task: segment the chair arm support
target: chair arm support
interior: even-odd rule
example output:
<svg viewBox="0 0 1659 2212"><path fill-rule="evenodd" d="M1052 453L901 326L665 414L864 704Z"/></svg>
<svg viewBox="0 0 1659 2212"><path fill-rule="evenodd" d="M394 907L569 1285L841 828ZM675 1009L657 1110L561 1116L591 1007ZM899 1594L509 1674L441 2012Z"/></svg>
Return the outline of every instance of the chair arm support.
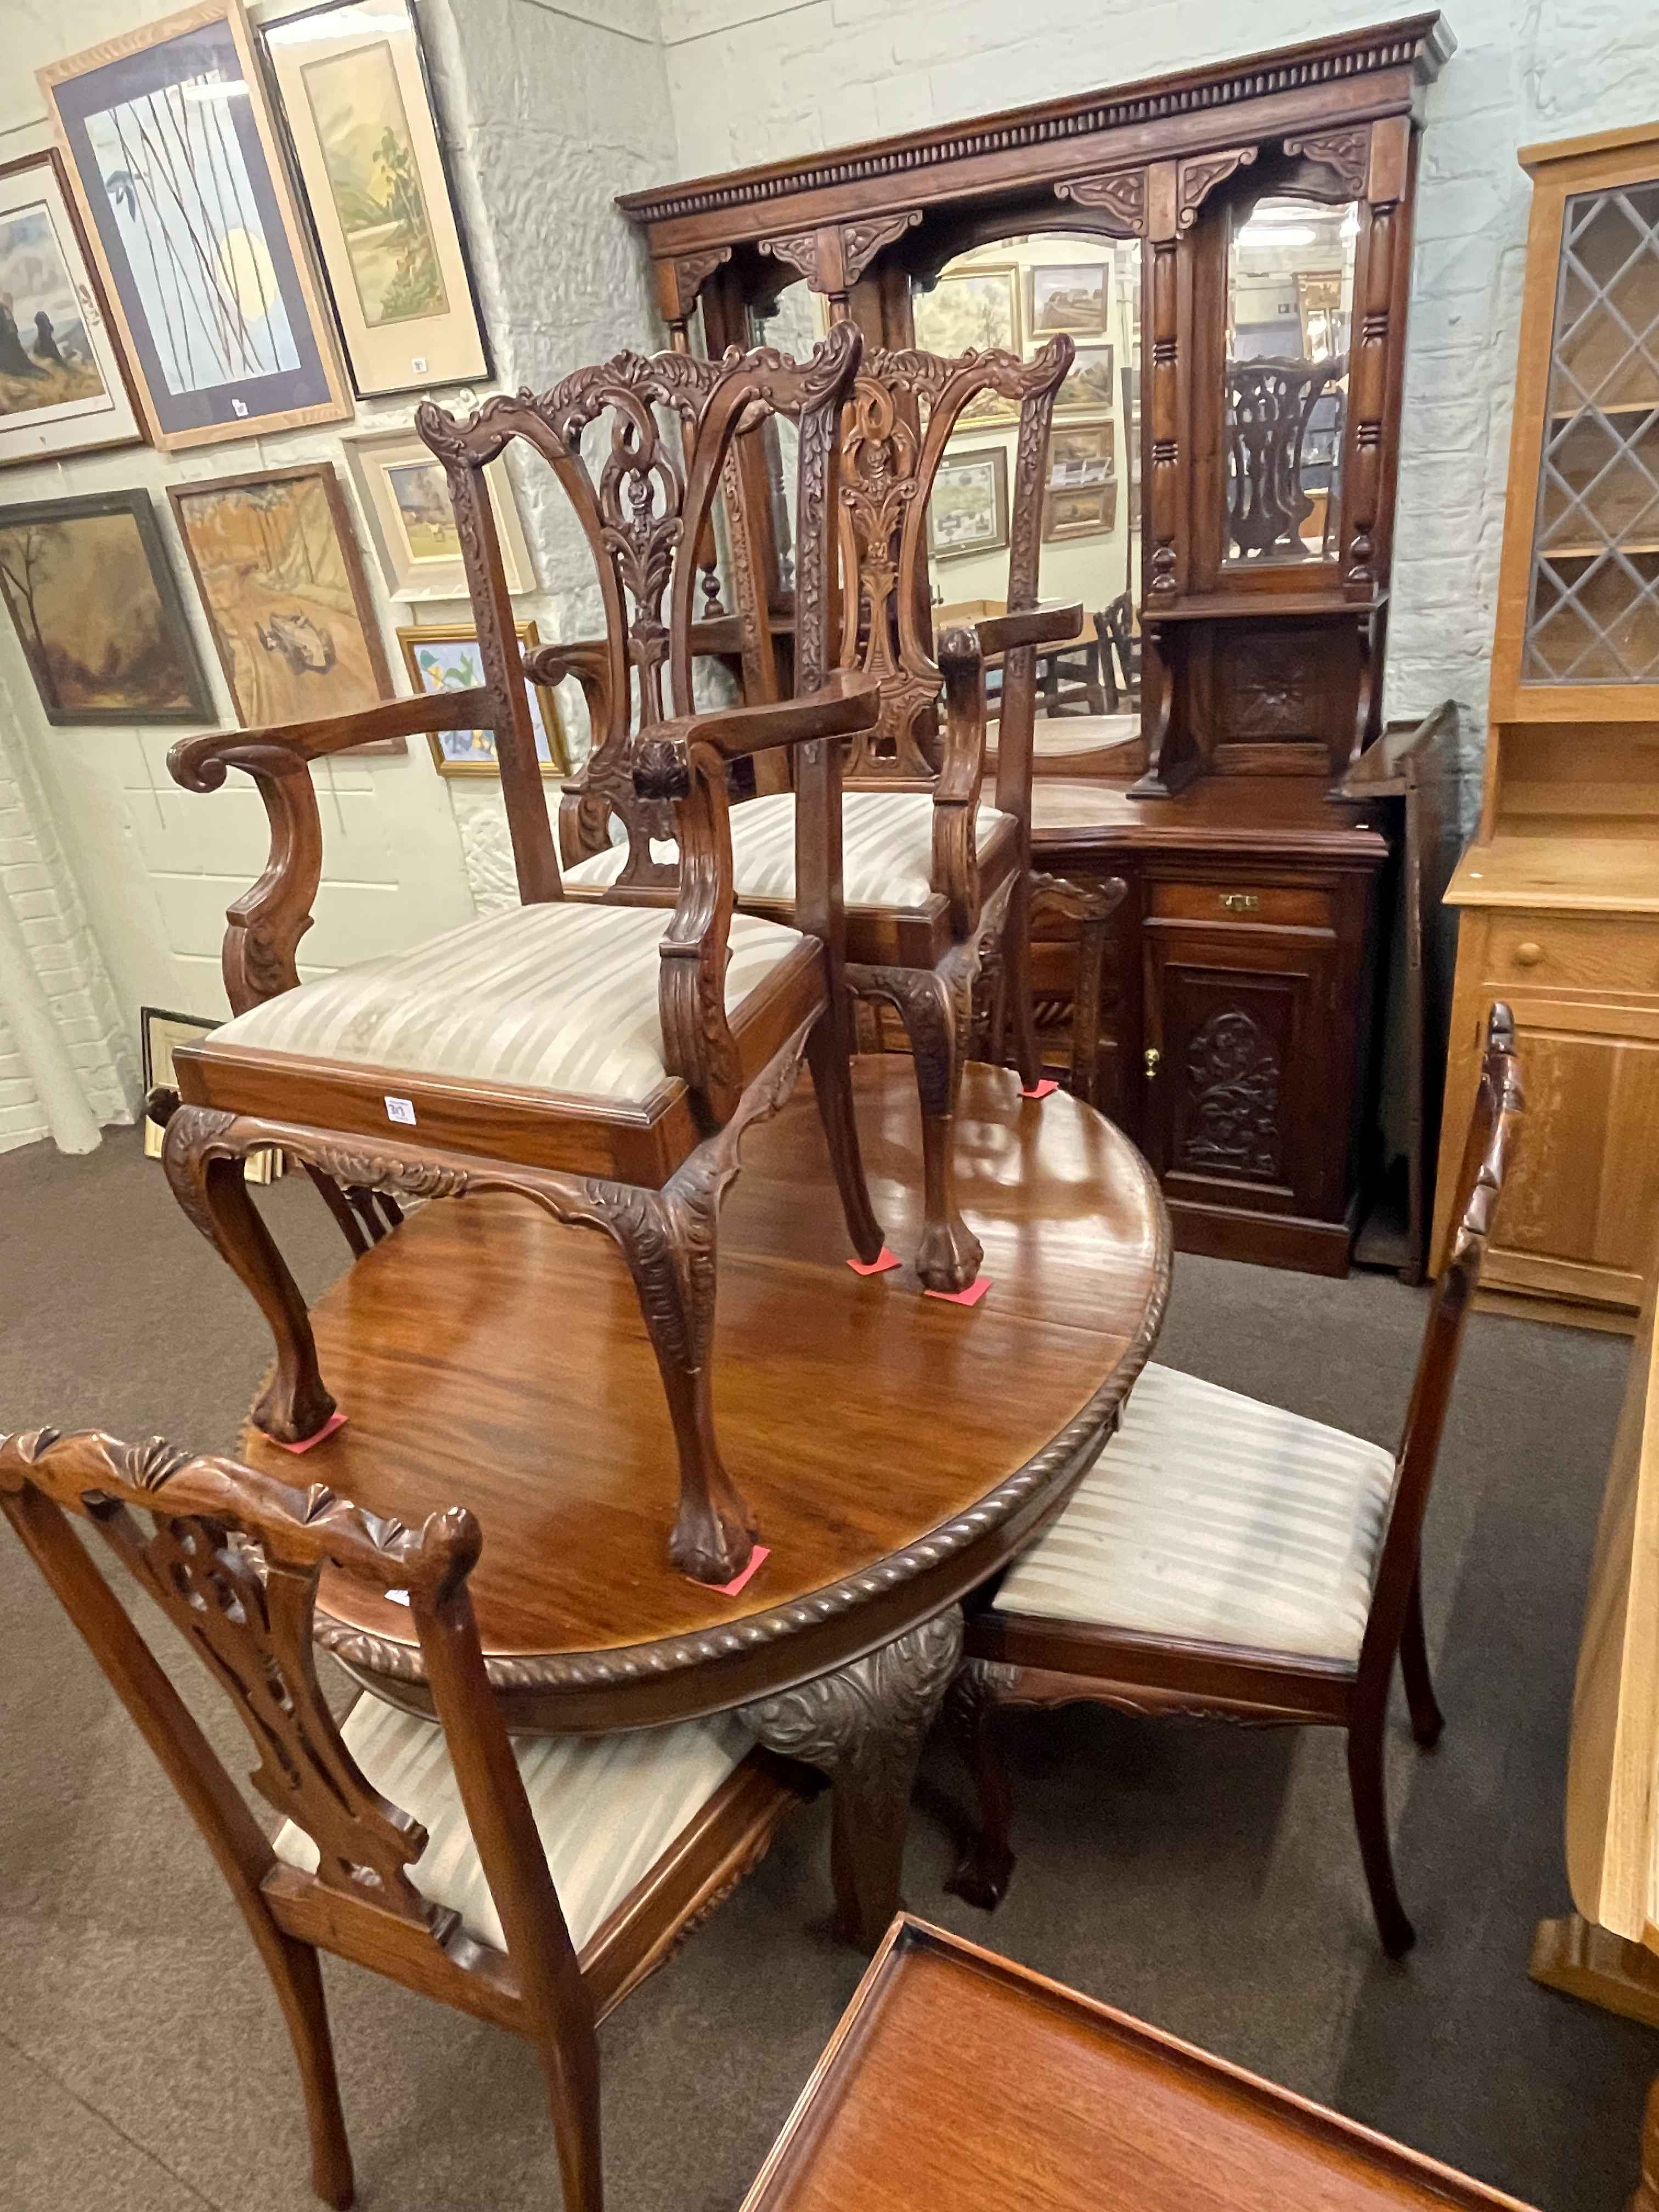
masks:
<svg viewBox="0 0 1659 2212"><path fill-rule="evenodd" d="M270 825L270 849L265 869L254 885L228 908L222 970L233 1013L238 1014L297 985L296 947L310 925L321 870L321 824L310 772L311 761L372 739L478 726L492 720L492 695L482 689L381 703L367 710L321 720L230 732L210 732L180 740L170 749L167 766L184 789L208 793L221 787L231 766L248 773L260 792Z"/></svg>
<svg viewBox="0 0 1659 2212"><path fill-rule="evenodd" d="M984 618L973 624L982 655L988 659L1018 647L1065 642L1077 636L1083 623L1083 607L1081 602L1065 606L1050 605Z"/></svg>
<svg viewBox="0 0 1659 2212"><path fill-rule="evenodd" d="M978 924L980 904L976 843L976 819L982 776L985 737L984 653L977 625L963 624L948 629L939 641L938 658L944 681L945 718L940 767L933 794L932 888L946 897L953 935L960 941Z"/></svg>
<svg viewBox="0 0 1659 2212"><path fill-rule="evenodd" d="M878 678L862 672L837 670L812 694L788 700L716 709L667 722L642 738L635 748L633 777L635 790L641 798L681 798L688 785L690 756L698 750L723 763L777 747L790 747L853 734L875 726L880 706Z"/></svg>

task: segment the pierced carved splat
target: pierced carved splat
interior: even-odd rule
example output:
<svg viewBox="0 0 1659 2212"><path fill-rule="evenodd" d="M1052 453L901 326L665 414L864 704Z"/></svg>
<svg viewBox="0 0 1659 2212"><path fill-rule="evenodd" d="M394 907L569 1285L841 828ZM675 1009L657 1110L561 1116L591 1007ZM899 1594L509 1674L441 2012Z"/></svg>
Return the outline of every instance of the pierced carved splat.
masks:
<svg viewBox="0 0 1659 2212"><path fill-rule="evenodd" d="M1219 1167L1258 1176L1277 1176L1280 1167L1279 1117L1281 1070L1271 1042L1257 1022L1241 1008L1216 1012L1193 1036L1188 1048L1189 1120L1181 1150L1182 1165L1212 1170Z"/></svg>
<svg viewBox="0 0 1659 2212"><path fill-rule="evenodd" d="M1273 554L1302 556L1301 527L1315 507L1302 485L1303 453L1314 410L1322 395L1347 374L1347 357L1342 354L1321 361L1258 359L1227 363L1225 425L1228 440L1228 508L1226 522L1230 551L1247 560Z"/></svg>

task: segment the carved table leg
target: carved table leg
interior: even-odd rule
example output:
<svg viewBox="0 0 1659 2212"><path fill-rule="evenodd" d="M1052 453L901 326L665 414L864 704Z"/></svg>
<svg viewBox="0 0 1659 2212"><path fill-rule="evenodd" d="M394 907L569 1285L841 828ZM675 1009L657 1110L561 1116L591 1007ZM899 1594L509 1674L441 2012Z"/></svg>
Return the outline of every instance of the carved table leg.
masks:
<svg viewBox="0 0 1659 2212"><path fill-rule="evenodd" d="M306 1304L248 1194L244 1171L246 1152L259 1148L258 1127L225 1111L181 1104L168 1120L161 1157L170 1184L180 1205L254 1297L271 1328L276 1352L276 1371L252 1412L256 1425L278 1442L296 1443L315 1435L335 1411L335 1401L322 1384Z"/></svg>
<svg viewBox="0 0 1659 2212"><path fill-rule="evenodd" d="M954 1182L954 1121L963 1061L966 1028L971 1018L972 973L968 974L966 992L953 991L952 981L936 970L862 966L848 969L848 980L861 996L885 999L896 1008L904 1023L914 1061L921 1103L926 1219L915 1261L917 1273L928 1289L955 1293L968 1287L978 1275L983 1249L959 1213ZM968 1001L958 1015L957 996Z"/></svg>
<svg viewBox="0 0 1659 2212"><path fill-rule="evenodd" d="M874 1949L899 1907L902 1855L910 1797L922 1745L960 1659L963 1626L961 1609L954 1605L878 1650L836 1672L746 1707L741 1716L763 1745L820 1768L833 1782L831 1868L839 1934L867 1952Z"/></svg>

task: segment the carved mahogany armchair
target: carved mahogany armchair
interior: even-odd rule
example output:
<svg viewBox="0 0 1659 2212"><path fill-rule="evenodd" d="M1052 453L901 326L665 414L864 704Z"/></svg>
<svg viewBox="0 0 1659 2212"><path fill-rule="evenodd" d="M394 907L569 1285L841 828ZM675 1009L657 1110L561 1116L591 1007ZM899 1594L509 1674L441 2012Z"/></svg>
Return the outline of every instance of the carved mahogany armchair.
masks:
<svg viewBox="0 0 1659 2212"><path fill-rule="evenodd" d="M1006 963L1016 1060L1029 1089L1042 1073L1030 1000L1028 915L1035 647L1077 635L1082 609L1036 605L1042 500L1054 396L1072 362L1072 341L1058 337L1029 365L1006 352L971 353L953 361L916 351L868 353L842 420L837 501L844 611L839 658L844 678L878 685L879 717L848 742L842 817L849 984L860 998L889 1001L903 1018L915 1059L922 1117L927 1219L915 1266L927 1288L957 1292L975 1279L982 1251L957 1209L952 1161L954 1115L971 1028L974 983L989 949L1000 946ZM947 629L934 653L927 625L927 506L945 447L965 408L988 392L1019 408L1006 614ZM586 769L585 791L599 798L586 823L587 857L567 849L566 886L574 894L602 898L658 899L674 880L673 861L651 850L661 831L602 747ZM768 919L786 910L794 889L788 793L750 799L731 816L735 894L742 911ZM985 659L1004 656L994 804L984 802ZM619 813L629 834L627 847L605 845L604 812ZM817 613L797 581L797 623L815 626Z"/></svg>
<svg viewBox="0 0 1659 2212"><path fill-rule="evenodd" d="M623 355L541 394L496 398L465 422L427 403L416 425L447 468L488 682L468 693L388 705L333 721L181 740L169 763L185 788L212 790L237 766L258 785L272 821L272 859L259 883L229 911L223 969L234 1018L176 1059L181 1101L167 1124L163 1158L176 1194L258 1302L276 1336L278 1364L253 1419L280 1442L312 1438L333 1414L299 1292L246 1194L240 1163L250 1150L275 1145L349 1189L434 1195L510 1188L570 1224L604 1230L620 1245L634 1278L674 1420L681 1490L670 1556L690 1576L721 1584L746 1565L756 1533L714 1441L710 1377L718 1209L747 1127L781 1106L808 1056L852 1239L866 1261L881 1251L858 1152L848 1063L851 1019L842 973L837 741L872 725L880 705L874 678L827 668L833 426L858 364L860 337L848 327L799 367L761 352L713 362ZM320 880L320 829L309 763L371 735L478 725L494 730L522 903L399 954L301 983L294 958ZM570 497L592 551L607 621L606 665L584 666L643 820L678 839L687 861L672 915L563 899L483 469L516 439L544 458ZM775 410L799 429L799 696L780 704L692 712L690 644L696 549L737 425ZM792 896L766 918L734 914L726 781L730 763L776 747L798 759ZM534 657L543 679L554 674L552 647Z"/></svg>
<svg viewBox="0 0 1659 2212"><path fill-rule="evenodd" d="M781 1818L815 1790L812 1777L752 1744L731 1716L594 1740L510 1741L487 1677L468 1586L482 1544L477 1520L459 1506L432 1515L418 1532L363 1512L320 1486L300 1491L224 1458L193 1458L156 1437L131 1446L96 1432L60 1437L44 1431L0 1439L0 1505L154 1752L219 1864L270 1978L294 2048L307 2106L314 2191L331 2206L349 2206L355 2190L318 1954L326 1951L523 2037L535 2047L546 2083L568 2212L602 2212L597 2021L656 1967L763 1856ZM407 1715L366 1693L337 1725L315 1675L312 1621L321 1575L406 1596L438 1719ZM272 1842L74 1528L72 1516L94 1530L227 1692L258 1755L249 1779L283 1825Z"/></svg>
<svg viewBox="0 0 1659 2212"><path fill-rule="evenodd" d="M1145 1369L1122 1424L1058 1518L985 1594L969 1622L952 1710L972 1745L981 1800L981 1834L951 1887L987 1909L1000 1901L1012 1869L1009 1790L994 1735L1006 1710L1097 1701L1130 1712L1343 1728L1361 1855L1382 1943L1395 1957L1414 1940L1395 1882L1384 1801L1384 1729L1395 1661L1400 1663L1415 1740L1431 1747L1444 1726L1431 1686L1420 1600L1419 1540L1468 1312L1524 1105L1510 1009L1492 1006L1482 1075L1458 1183L1453 1254L1432 1297L1401 1445L1396 1455L1342 1431L1152 1364Z"/></svg>

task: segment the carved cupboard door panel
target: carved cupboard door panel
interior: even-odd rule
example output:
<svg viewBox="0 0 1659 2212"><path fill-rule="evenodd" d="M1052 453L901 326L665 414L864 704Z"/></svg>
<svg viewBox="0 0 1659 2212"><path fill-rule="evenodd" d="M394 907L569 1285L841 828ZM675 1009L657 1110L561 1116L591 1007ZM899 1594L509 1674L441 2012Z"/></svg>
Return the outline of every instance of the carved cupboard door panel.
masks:
<svg viewBox="0 0 1659 2212"><path fill-rule="evenodd" d="M1334 964L1329 939L1166 929L1149 937L1146 951L1146 1148L1171 1199L1298 1214L1320 1214L1340 1185L1348 1134L1345 1115L1324 1127L1321 1103L1328 1069Z"/></svg>

